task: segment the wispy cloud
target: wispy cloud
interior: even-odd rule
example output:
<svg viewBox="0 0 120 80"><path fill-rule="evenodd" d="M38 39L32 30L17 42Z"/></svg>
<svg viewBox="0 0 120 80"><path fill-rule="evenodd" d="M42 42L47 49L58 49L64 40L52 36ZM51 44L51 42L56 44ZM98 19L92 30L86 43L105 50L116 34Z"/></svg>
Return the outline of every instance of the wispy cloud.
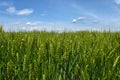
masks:
<svg viewBox="0 0 120 80"><path fill-rule="evenodd" d="M114 0L116 4L120 4L120 0Z"/></svg>
<svg viewBox="0 0 120 80"><path fill-rule="evenodd" d="M71 3L71 7L78 13L83 14L87 16L88 16L99 19L99 16L91 11L86 9L85 9L81 6L76 3Z"/></svg>
<svg viewBox="0 0 120 80"><path fill-rule="evenodd" d="M1 1L0 6L8 6L6 7L11 6L14 4L10 2L2 2Z"/></svg>
<svg viewBox="0 0 120 80"><path fill-rule="evenodd" d="M87 19L84 17L79 17L77 18L72 20L72 23L77 23L77 22Z"/></svg>
<svg viewBox="0 0 120 80"><path fill-rule="evenodd" d="M86 12L85 14L94 18L99 19L99 18L100 17L95 14L91 12Z"/></svg>
<svg viewBox="0 0 120 80"><path fill-rule="evenodd" d="M15 7L8 7L6 10L7 12L12 13L16 13L17 11Z"/></svg>
<svg viewBox="0 0 120 80"><path fill-rule="evenodd" d="M47 15L47 11L45 11L40 14L42 16L46 16Z"/></svg>
<svg viewBox="0 0 120 80"><path fill-rule="evenodd" d="M35 11L31 9L27 9L17 10L15 7L11 6L13 7L9 7L5 10L9 13L10 13L18 15L29 15L33 13Z"/></svg>
<svg viewBox="0 0 120 80"><path fill-rule="evenodd" d="M98 24L100 22L96 20L91 23L95 24Z"/></svg>

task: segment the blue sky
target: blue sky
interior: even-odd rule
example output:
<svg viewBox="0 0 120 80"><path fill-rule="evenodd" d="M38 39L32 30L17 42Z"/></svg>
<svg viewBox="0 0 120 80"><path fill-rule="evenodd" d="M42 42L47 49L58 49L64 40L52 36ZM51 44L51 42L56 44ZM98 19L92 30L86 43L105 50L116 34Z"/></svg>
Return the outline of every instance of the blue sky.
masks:
<svg viewBox="0 0 120 80"><path fill-rule="evenodd" d="M120 29L120 0L0 0L0 23L4 25L4 29L7 30L17 30L21 29L26 30L32 30L36 29L39 30L43 29L50 30L54 29L57 30L65 30L63 29L72 30L105 30L103 29L108 30L110 29L111 31L118 30Z"/></svg>

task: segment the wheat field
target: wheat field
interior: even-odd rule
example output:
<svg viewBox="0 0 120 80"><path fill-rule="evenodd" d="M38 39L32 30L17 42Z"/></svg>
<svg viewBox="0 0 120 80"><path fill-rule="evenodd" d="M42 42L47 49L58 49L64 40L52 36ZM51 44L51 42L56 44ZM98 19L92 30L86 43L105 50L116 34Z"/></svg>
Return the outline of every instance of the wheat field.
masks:
<svg viewBox="0 0 120 80"><path fill-rule="evenodd" d="M0 80L120 80L120 32L92 32L88 31L68 32L59 33L55 32L47 32L43 31L39 32L36 31L32 32L5 32L1 30L0 31Z"/></svg>

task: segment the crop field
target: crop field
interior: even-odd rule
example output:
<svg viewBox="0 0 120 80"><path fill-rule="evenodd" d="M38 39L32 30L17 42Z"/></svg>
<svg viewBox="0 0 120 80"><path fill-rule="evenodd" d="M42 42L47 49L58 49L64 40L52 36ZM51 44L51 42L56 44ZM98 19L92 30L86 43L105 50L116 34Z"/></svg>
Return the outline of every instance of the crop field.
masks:
<svg viewBox="0 0 120 80"><path fill-rule="evenodd" d="M0 31L0 80L120 80L120 32L92 32L88 31L70 32L57 33L55 32L47 32L43 31L39 32L36 31L32 32L6 32Z"/></svg>

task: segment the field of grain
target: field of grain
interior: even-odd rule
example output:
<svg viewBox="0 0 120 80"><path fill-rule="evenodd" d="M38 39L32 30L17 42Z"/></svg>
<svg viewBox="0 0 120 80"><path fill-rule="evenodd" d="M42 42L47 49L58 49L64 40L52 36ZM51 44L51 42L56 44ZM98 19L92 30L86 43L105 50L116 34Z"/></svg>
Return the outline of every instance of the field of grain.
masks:
<svg viewBox="0 0 120 80"><path fill-rule="evenodd" d="M87 31L73 32L65 32L61 33L51 32L47 32L43 31L39 32L5 32L1 31L0 34L0 80L120 80L120 32L91 32Z"/></svg>

